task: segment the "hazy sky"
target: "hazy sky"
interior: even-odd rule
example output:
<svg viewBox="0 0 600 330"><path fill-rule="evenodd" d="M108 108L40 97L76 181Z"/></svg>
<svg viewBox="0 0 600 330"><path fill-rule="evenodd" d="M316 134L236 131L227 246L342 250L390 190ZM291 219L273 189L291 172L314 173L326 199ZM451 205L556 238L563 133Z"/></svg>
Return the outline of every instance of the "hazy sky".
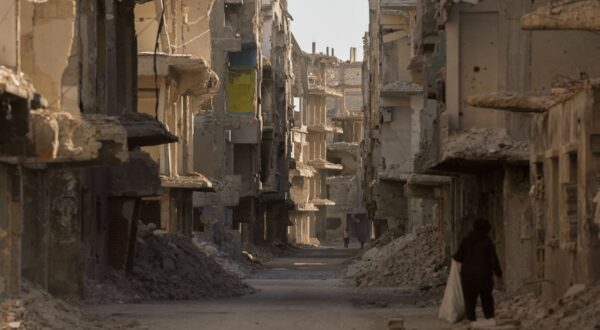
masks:
<svg viewBox="0 0 600 330"><path fill-rule="evenodd" d="M342 60L348 60L350 47L357 47L357 60L362 60L363 55L363 37L368 28L368 0L288 0L288 10L293 17L292 30L301 48L307 52L311 52L313 41L317 43L317 52L325 52L327 46L335 48L335 55Z"/></svg>

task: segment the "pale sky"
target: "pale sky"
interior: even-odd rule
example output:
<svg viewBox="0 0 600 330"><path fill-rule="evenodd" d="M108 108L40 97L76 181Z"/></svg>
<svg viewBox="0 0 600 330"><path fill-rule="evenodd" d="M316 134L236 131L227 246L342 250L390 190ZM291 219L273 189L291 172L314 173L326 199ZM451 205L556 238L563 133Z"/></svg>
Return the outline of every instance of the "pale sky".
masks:
<svg viewBox="0 0 600 330"><path fill-rule="evenodd" d="M321 52L325 53L327 46L335 48L335 55L342 60L349 60L350 47L357 47L357 61L363 60L363 37L368 28L368 0L288 0L288 9L294 20L292 24L292 30L301 48L309 54L312 50L312 42L317 42L317 53Z"/></svg>

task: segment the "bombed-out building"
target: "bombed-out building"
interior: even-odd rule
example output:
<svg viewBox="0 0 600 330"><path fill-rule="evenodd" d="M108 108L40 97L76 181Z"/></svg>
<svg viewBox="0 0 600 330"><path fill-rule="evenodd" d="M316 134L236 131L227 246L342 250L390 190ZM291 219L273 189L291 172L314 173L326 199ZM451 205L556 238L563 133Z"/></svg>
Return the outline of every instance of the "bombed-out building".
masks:
<svg viewBox="0 0 600 330"><path fill-rule="evenodd" d="M487 218L493 225L492 233L503 266L510 270L503 279L510 292L523 288L542 292L546 298L556 298L576 283L592 283L598 277L592 259L596 252L597 226L594 221L594 199L597 194L593 145L595 78L600 67L593 63L599 41L597 34L563 30L594 30L591 16L598 5L592 2L562 3L543 1L533 3L492 1L433 1L382 0L370 2L370 31L366 40L365 74L371 74L365 81L365 133L362 182L369 217L377 233L380 220L394 221L408 230L415 226L432 225L441 231L445 251L450 256L471 227L472 219ZM386 214L385 206L404 205ZM564 264L574 265L568 270L564 271ZM396 203L384 200L389 195ZM376 192L388 188L385 195Z"/></svg>
<svg viewBox="0 0 600 330"><path fill-rule="evenodd" d="M210 68L210 33L208 21L214 1L184 1L173 6L169 0L163 2L148 2L137 5L135 9L138 50L138 112L158 119L176 137L178 142L144 148L158 165L161 178L161 197L144 198L141 217L145 224L153 223L168 232L177 232L192 236L192 231L198 231L202 225L198 216L201 211L193 209L193 192L212 192L217 184L194 169L194 155L199 146L194 146L194 117L202 111L210 111L212 95L219 84L218 77ZM162 19L165 28L159 29L159 23Z"/></svg>
<svg viewBox="0 0 600 330"><path fill-rule="evenodd" d="M335 133L336 128L328 118L327 106L329 98L341 98L343 94L328 85L328 80L333 77L333 70L339 63L339 59L329 53L329 47L326 54L316 52L316 44L313 44L313 52L308 54L303 52L299 47L295 47L293 55L295 79L294 86L294 126L292 130L295 169L290 173L291 186L291 194L296 206L290 217L294 227L289 229L289 236L293 241L304 244L318 244L326 240L327 230L327 206L334 206L335 202L328 198L326 181L330 171L341 171L344 167L340 164L335 164L327 160L327 138Z"/></svg>
<svg viewBox="0 0 600 330"><path fill-rule="evenodd" d="M364 141L362 149L363 168L361 182L365 197L365 203L369 218L373 220L374 236L378 237L387 230L396 230L402 232L410 232L417 228L436 223L441 209L437 206L440 202L432 190L442 187L447 181L446 177L427 173L425 162L428 156L434 132L432 125L437 109L435 103L428 100L428 87L423 79L422 68L423 58L414 52L415 45L417 1L382 1L370 1L370 28L365 40L365 61L363 74L369 77L365 81L365 98Z"/></svg>
<svg viewBox="0 0 600 330"><path fill-rule="evenodd" d="M80 296L83 292L84 278L94 279L102 276L109 267L124 271L133 265L135 235L143 198L160 195L159 167L141 147L154 146L177 141L177 137L172 134L154 117L138 113L137 90L138 60L134 14L135 1L28 1L8 1L1 4L3 12L12 13L2 20L2 63L3 67L2 162L2 228L11 234L3 237L2 289L14 293L18 291L21 276L40 285L55 295Z"/></svg>
<svg viewBox="0 0 600 330"><path fill-rule="evenodd" d="M327 160L332 163L342 165L342 170L331 173L327 178L326 189L328 196L336 204L327 207L326 239L329 241L342 238L345 230L355 235L356 228L353 224L361 221L364 211L361 207L362 201L360 194L358 173L359 167L360 144L362 140L363 118L362 71L362 62L356 61L356 48L351 48L349 61L339 63L333 70L333 74L328 83L330 87L338 90L342 94L342 98L329 98L327 106L328 120L335 128L335 133L327 138Z"/></svg>
<svg viewBox="0 0 600 330"><path fill-rule="evenodd" d="M291 35L286 1L237 1L219 0L214 3L210 16L211 66L221 81L212 99L211 111L199 111L194 120L194 144L210 148L205 152L194 152L193 170L221 182L217 193L196 192L194 196L194 208L200 209L201 234L230 249L233 255L239 255L241 243L261 243L278 239L284 242L287 237L288 210L291 206L287 176L290 154L288 129L292 108L292 99L289 92L291 85Z"/></svg>

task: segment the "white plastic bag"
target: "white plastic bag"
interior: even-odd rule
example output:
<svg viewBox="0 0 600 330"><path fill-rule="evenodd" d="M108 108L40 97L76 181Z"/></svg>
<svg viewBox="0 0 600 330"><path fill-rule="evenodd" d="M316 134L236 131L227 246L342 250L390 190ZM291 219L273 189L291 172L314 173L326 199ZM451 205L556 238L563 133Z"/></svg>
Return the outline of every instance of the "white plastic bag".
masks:
<svg viewBox="0 0 600 330"><path fill-rule="evenodd" d="M450 323L455 323L463 319L465 315L465 309L462 289L459 272L461 264L452 259L450 272L442 302L439 310L438 317L447 321Z"/></svg>

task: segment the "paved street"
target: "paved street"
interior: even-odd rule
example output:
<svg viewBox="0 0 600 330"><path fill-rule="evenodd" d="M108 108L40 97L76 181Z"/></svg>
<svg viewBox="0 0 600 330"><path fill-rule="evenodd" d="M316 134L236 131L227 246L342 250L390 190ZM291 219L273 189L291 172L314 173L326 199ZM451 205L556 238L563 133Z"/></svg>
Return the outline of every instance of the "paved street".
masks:
<svg viewBox="0 0 600 330"><path fill-rule="evenodd" d="M301 249L289 256L275 259L269 264L270 269L256 274L248 282L259 290L256 294L237 298L178 302L154 303L134 305L118 305L98 306L91 308L96 312L135 318L150 329L158 329L255 330L303 329L378 330L387 328L387 320L400 317L405 319L407 329L451 329L447 325L435 318L436 308L418 308L414 306L415 295L405 290L377 288L352 288L346 286L335 276L343 264L357 250L344 250L337 248L322 248L320 249Z"/></svg>

